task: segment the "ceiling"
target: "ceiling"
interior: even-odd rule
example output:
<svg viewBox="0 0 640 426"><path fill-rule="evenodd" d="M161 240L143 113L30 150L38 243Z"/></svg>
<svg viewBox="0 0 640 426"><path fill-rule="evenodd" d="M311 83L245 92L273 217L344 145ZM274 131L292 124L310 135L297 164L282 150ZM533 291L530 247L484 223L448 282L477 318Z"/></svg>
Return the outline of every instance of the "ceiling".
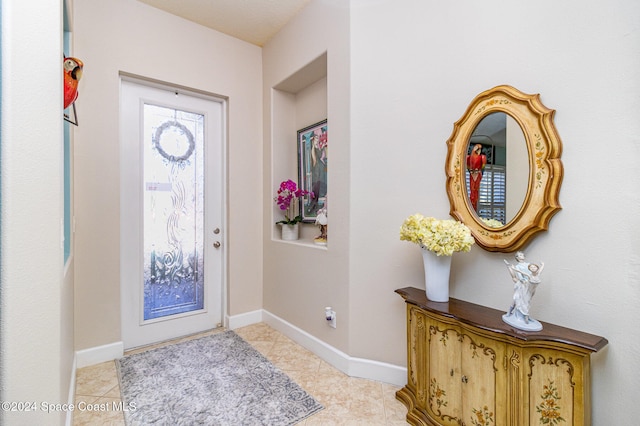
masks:
<svg viewBox="0 0 640 426"><path fill-rule="evenodd" d="M183 18L213 29L255 45L262 46L306 6L312 0L137 0Z"/></svg>

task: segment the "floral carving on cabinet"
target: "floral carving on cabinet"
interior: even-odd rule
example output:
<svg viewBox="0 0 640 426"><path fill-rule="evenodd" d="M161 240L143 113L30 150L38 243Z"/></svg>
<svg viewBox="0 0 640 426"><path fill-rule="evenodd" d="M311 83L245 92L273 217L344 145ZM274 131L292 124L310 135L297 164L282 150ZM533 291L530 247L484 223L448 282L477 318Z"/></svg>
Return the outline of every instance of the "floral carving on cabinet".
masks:
<svg viewBox="0 0 640 426"><path fill-rule="evenodd" d="M540 415L540 423L544 425L557 425L561 422L567 422L561 415L561 408L558 404L558 402L561 398L559 394L558 390L553 381L549 379L549 383L543 386L543 391L540 397L543 401L536 406L536 410Z"/></svg>
<svg viewBox="0 0 640 426"><path fill-rule="evenodd" d="M486 405L482 409L478 409L474 408L472 411L475 416L471 416L471 424L474 426L490 426L494 424L493 411L492 413Z"/></svg>
<svg viewBox="0 0 640 426"><path fill-rule="evenodd" d="M431 406L434 412L440 413L440 408L445 407L449 404L444 398L446 394L445 390L441 388L435 378L433 378L430 383L429 400Z"/></svg>

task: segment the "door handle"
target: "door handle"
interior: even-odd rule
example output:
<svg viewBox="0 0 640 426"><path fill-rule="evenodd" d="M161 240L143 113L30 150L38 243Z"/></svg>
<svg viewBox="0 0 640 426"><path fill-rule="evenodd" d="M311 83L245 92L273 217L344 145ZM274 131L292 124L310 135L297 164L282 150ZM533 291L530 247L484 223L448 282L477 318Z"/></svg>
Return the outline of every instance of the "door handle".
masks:
<svg viewBox="0 0 640 426"><path fill-rule="evenodd" d="M213 243L213 247L215 248L219 248L221 245L222 244L218 241L216 241Z"/></svg>

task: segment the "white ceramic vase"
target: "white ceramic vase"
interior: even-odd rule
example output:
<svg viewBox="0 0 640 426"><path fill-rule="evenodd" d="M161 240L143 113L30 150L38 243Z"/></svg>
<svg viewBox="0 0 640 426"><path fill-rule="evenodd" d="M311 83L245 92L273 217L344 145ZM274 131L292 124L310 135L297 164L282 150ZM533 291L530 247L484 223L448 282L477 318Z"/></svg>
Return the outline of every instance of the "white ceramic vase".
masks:
<svg viewBox="0 0 640 426"><path fill-rule="evenodd" d="M293 225L284 224L280 224L281 228L281 239L283 240L290 241L299 240L299 224L297 223Z"/></svg>
<svg viewBox="0 0 640 426"><path fill-rule="evenodd" d="M437 256L435 253L425 249L422 250L425 273L425 283L426 295L429 300L436 302L449 302L449 282L452 256Z"/></svg>

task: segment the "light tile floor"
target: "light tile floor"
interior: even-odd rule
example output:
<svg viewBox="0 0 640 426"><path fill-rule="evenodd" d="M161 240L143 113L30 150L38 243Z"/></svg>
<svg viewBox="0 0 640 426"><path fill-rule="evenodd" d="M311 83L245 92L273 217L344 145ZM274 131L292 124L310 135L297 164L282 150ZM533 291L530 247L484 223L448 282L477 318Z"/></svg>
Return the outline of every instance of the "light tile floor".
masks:
<svg viewBox="0 0 640 426"><path fill-rule="evenodd" d="M279 332L263 323L261 323L233 330L247 341L322 404L325 408L299 424L304 426L325 425L404 425L406 412L404 405L394 398L399 387L369 380L349 377ZM114 361L77 369L76 380L76 403L93 409L74 412L74 425L124 425L123 412L111 408L121 401L119 385ZM191 338L204 336L200 334Z"/></svg>

